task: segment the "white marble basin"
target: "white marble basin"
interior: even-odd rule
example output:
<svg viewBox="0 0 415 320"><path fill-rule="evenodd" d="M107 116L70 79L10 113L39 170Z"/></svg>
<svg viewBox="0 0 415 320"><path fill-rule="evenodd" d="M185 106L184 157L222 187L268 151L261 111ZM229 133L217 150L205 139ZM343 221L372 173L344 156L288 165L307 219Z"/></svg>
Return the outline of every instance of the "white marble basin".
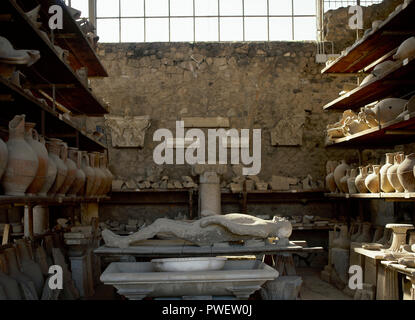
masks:
<svg viewBox="0 0 415 320"><path fill-rule="evenodd" d="M225 263L227 259L222 257L197 257L193 258L176 258L158 259L154 259L150 261L154 266L155 270L161 272L176 272L187 271L185 272L196 271L219 270L223 268Z"/></svg>
<svg viewBox="0 0 415 320"><path fill-rule="evenodd" d="M117 289L119 294L131 299L137 300L147 297L186 297L209 296L228 296L232 295L240 299L248 299L251 294L260 289L265 282L278 278L278 272L271 267L257 260L239 260L237 261L226 261L222 270L185 272L157 272L151 262L114 262L109 265L99 279L107 285L112 285Z"/></svg>

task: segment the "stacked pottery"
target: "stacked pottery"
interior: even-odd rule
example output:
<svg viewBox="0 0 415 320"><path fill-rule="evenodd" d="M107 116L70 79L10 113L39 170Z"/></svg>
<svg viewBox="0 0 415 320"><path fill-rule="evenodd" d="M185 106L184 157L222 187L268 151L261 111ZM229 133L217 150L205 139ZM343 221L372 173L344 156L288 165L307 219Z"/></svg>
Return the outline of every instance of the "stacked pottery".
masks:
<svg viewBox="0 0 415 320"><path fill-rule="evenodd" d="M50 156L55 164L57 168L57 173L56 178L52 186L48 191L48 195L54 196L64 183L68 171L67 167L60 157L61 149L61 140L57 139L50 139L47 143L47 148Z"/></svg>
<svg viewBox="0 0 415 320"><path fill-rule="evenodd" d="M32 182L26 191L26 193L30 195L34 195L38 194L41 190L46 180L47 173L48 169L48 163L49 159L47 150L44 144L39 141L39 137L37 132L34 128L36 124L29 122L25 122L25 139L27 143L31 146L33 150L36 154L38 159L38 168L35 179Z"/></svg>
<svg viewBox="0 0 415 320"><path fill-rule="evenodd" d="M385 165L382 166L380 170L380 177L381 185L380 187L382 191L386 193L390 193L395 191L394 187L392 186L387 177L387 172L389 168L393 166L394 153L386 153L386 161Z"/></svg>
<svg viewBox="0 0 415 320"><path fill-rule="evenodd" d="M48 152L48 168L45 181L42 187L39 192L40 197L41 196L47 196L48 191L49 191L54 183L55 180L57 175L57 167L54 161L52 156ZM45 146L45 142L44 137L40 136L39 141Z"/></svg>
<svg viewBox="0 0 415 320"><path fill-rule="evenodd" d="M398 177L397 172L399 165L402 163L404 155L403 153L396 153L394 157L394 165L390 167L387 171L387 176L388 180L391 184L395 190L395 192L404 192L404 189Z"/></svg>
<svg viewBox="0 0 415 320"><path fill-rule="evenodd" d="M80 190L83 186L85 182L86 178L85 173L82 171L81 166L81 152L77 149L79 148L68 148L69 153L69 157L76 165L77 171L76 169L75 179L73 183L68 190L68 195L75 196Z"/></svg>
<svg viewBox="0 0 415 320"><path fill-rule="evenodd" d="M69 158L68 157L68 147L66 143L65 142L61 142L60 147L61 145L61 158L67 168L67 174L63 183L61 187L58 189L57 194L61 196L64 196L74 182L76 178L77 166L75 162Z"/></svg>
<svg viewBox="0 0 415 320"><path fill-rule="evenodd" d="M347 181L349 179L350 175L350 169L347 169L346 174L345 176L340 179L341 192L342 191L344 193L349 193L349 191Z"/></svg>
<svg viewBox="0 0 415 320"><path fill-rule="evenodd" d="M334 171L334 176L335 182L339 190L342 190L340 183L341 178L343 178L349 168L345 160L342 160L340 164L338 165Z"/></svg>
<svg viewBox="0 0 415 320"><path fill-rule="evenodd" d="M93 187L91 191L91 195L93 196L97 196L102 184L105 177L103 173L99 168L99 153L97 152L91 152L93 153L89 153L90 162L93 169L95 173L95 182Z"/></svg>
<svg viewBox="0 0 415 320"><path fill-rule="evenodd" d="M415 178L414 174L415 158L415 153L413 153L406 156L405 155L405 160L400 164L397 170L397 174L399 181L403 187L405 192L414 192L415 190Z"/></svg>
<svg viewBox="0 0 415 320"><path fill-rule="evenodd" d="M38 158L30 145L24 140L25 127L24 129L25 121L25 115L16 115L9 123L9 139L7 142L8 154L7 167L2 178L2 184L6 195L23 196L26 190L35 178L38 167Z"/></svg>
<svg viewBox="0 0 415 320"><path fill-rule="evenodd" d="M1 178L6 168L8 159L8 151L6 143L1 139L0 140L0 178Z"/></svg>
<svg viewBox="0 0 415 320"><path fill-rule="evenodd" d="M368 175L368 167L366 166L360 166L359 169L359 174L355 179L355 186L359 193L366 193L369 191L366 186L365 184L365 180Z"/></svg>
<svg viewBox="0 0 415 320"><path fill-rule="evenodd" d="M373 170L372 173L371 173L366 177L365 181L365 185L368 190L372 193L379 193L380 191L380 184L379 177L380 165L374 165L372 166Z"/></svg>
<svg viewBox="0 0 415 320"><path fill-rule="evenodd" d="M90 166L90 162L88 154L86 151L82 151L82 161L81 168L84 172L86 176L86 181L83 190L82 194L86 196L92 196L91 192L93 187L95 183L95 173L94 169Z"/></svg>
<svg viewBox="0 0 415 320"><path fill-rule="evenodd" d="M347 184L349 193L352 194L358 193L358 191L356 187L355 181L357 176L357 170L354 168L350 170L350 175L348 179L347 180Z"/></svg>

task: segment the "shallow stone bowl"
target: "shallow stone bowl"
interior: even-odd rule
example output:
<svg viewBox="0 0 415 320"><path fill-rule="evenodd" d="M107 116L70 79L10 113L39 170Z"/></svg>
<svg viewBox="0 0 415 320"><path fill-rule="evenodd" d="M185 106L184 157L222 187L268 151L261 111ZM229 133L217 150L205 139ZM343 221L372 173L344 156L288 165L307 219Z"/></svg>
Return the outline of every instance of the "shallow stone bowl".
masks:
<svg viewBox="0 0 415 320"><path fill-rule="evenodd" d="M185 272L215 270L221 270L224 266L227 259L223 257L197 257L193 258L178 258L156 259L152 259L151 262L153 265L155 270L161 272Z"/></svg>

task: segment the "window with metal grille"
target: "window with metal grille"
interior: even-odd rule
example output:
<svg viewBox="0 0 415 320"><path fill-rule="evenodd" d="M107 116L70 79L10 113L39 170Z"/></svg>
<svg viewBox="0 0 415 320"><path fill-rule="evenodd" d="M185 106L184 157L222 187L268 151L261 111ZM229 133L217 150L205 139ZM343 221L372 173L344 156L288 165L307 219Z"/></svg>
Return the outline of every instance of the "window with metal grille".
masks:
<svg viewBox="0 0 415 320"><path fill-rule="evenodd" d="M324 0L324 11L327 12L325 11L336 9L341 7L345 7L357 5L364 6L369 6L373 4L377 4L382 2L384 0Z"/></svg>

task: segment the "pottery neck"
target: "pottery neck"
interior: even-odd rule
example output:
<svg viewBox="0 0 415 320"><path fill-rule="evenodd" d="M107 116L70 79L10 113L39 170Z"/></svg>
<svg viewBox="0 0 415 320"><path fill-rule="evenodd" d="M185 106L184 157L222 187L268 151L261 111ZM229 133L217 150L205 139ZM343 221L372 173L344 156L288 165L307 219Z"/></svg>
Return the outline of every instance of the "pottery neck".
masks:
<svg viewBox="0 0 415 320"><path fill-rule="evenodd" d="M367 176L368 172L368 168L367 166L364 166L360 167L361 172L360 170L360 172L362 176Z"/></svg>
<svg viewBox="0 0 415 320"><path fill-rule="evenodd" d="M30 143L31 142L35 139L33 139L34 131L35 129L34 128L36 124L31 122L25 122L25 126L24 124L25 129L25 133L24 137L26 141Z"/></svg>
<svg viewBox="0 0 415 320"><path fill-rule="evenodd" d="M380 171L380 165L373 165L372 168L373 168L373 172L371 173L378 175Z"/></svg>
<svg viewBox="0 0 415 320"><path fill-rule="evenodd" d="M67 143L63 142L61 142L60 147L60 156L62 160L62 161L66 162L66 161L68 158L68 148Z"/></svg>
<svg viewBox="0 0 415 320"><path fill-rule="evenodd" d="M81 166L86 167L90 167L90 163L88 153L85 151L81 151L81 156L82 160L81 162Z"/></svg>
<svg viewBox="0 0 415 320"><path fill-rule="evenodd" d="M100 154L99 161L99 166L101 169L105 169L106 167L105 155L104 154Z"/></svg>
<svg viewBox="0 0 415 320"><path fill-rule="evenodd" d="M68 148L69 159L70 159L76 163L78 169L80 169L81 165L81 154L78 148L74 148L70 147L71 148Z"/></svg>
<svg viewBox="0 0 415 320"><path fill-rule="evenodd" d="M9 123L9 140L14 139L24 139L25 131L25 126L24 128L25 122L25 115L16 115Z"/></svg>
<svg viewBox="0 0 415 320"><path fill-rule="evenodd" d="M403 160L404 155L403 153L400 153L396 154L394 158L395 162L393 162L397 165L399 165Z"/></svg>
<svg viewBox="0 0 415 320"><path fill-rule="evenodd" d="M411 154L405 156L405 160L414 160L415 158L415 153L411 153Z"/></svg>
<svg viewBox="0 0 415 320"><path fill-rule="evenodd" d="M357 170L353 168L353 169L350 170L350 176L351 178L355 178L357 175Z"/></svg>
<svg viewBox="0 0 415 320"><path fill-rule="evenodd" d="M52 154L58 156L56 157L60 158L60 151L61 147L60 144L61 140L57 139L49 139L49 140L46 144L48 152Z"/></svg>
<svg viewBox="0 0 415 320"><path fill-rule="evenodd" d="M386 164L393 164L394 162L394 154L392 153L386 153Z"/></svg>

